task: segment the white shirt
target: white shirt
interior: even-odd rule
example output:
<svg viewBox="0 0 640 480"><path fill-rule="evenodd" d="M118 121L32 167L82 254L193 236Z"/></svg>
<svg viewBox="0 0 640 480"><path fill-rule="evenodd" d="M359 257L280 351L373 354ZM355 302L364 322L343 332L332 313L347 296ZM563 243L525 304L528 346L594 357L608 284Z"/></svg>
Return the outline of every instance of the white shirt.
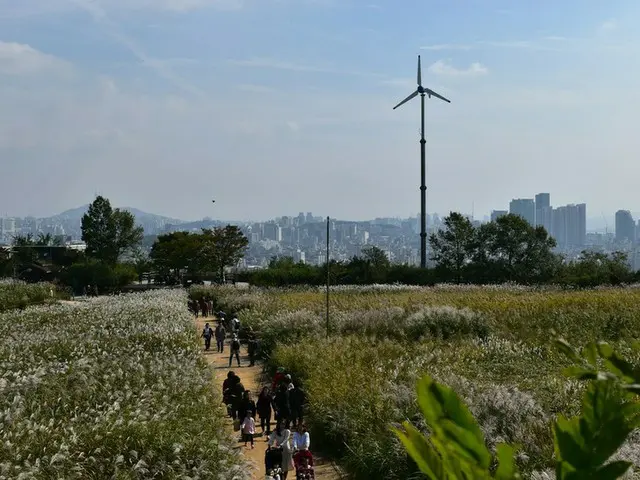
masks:
<svg viewBox="0 0 640 480"><path fill-rule="evenodd" d="M241 426L242 432L246 434L255 434L255 421L252 417L249 417L245 418Z"/></svg>
<svg viewBox="0 0 640 480"><path fill-rule="evenodd" d="M296 430L293 435L293 450L302 450L309 449L310 443L310 436L308 432L300 433Z"/></svg>

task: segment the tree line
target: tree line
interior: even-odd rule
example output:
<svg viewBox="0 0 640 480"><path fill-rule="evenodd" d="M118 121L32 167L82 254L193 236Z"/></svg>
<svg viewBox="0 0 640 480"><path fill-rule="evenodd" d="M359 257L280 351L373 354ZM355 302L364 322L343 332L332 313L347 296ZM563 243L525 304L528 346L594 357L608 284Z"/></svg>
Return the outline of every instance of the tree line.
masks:
<svg viewBox="0 0 640 480"><path fill-rule="evenodd" d="M429 237L431 257L436 267L426 269L405 265L395 265L390 263L384 251L374 246L364 247L362 256L356 256L345 262L332 261L329 265L330 282L335 284L403 283L408 284L431 285L438 283L495 284L510 282L529 285L544 284L555 284L579 287L590 287L606 284L616 285L638 281L640 277L629 268L627 255L619 251L609 254L585 251L577 259L568 261L561 255L554 252L555 241L542 226L533 227L520 216L510 214L479 226L474 226L470 220L460 213L453 212L444 219L444 227ZM326 282L327 266L314 266L295 262L290 258L273 258L267 269L244 273L241 279L257 285L266 286L279 286L304 284L321 285Z"/></svg>
<svg viewBox="0 0 640 480"><path fill-rule="evenodd" d="M360 254L345 262L330 261L328 265L316 266L295 262L289 257L274 257L267 268L253 271L239 271L233 278L260 286L320 285L327 281L327 267L331 284L354 284L395 283L429 285L439 283L494 284L508 282L532 285L539 284L556 284L579 287L590 287L606 284L616 285L640 280L637 274L630 269L626 255L620 252L609 254L585 251L578 259L568 261L553 251L556 243L542 226L533 227L520 216L506 214L495 221L476 226L462 214L453 212L444 219L444 227L429 237L431 257L436 267L426 269L391 263L384 251L374 246L366 246ZM65 247L57 238L47 235L15 237L10 247L0 250L0 276L13 276L30 282L51 281L66 285L78 293L110 293L134 282L148 279L162 285L198 283L207 280L220 283L226 282L228 270L236 266L246 251L248 240L239 228L231 225L194 232L172 232L156 237L148 254L142 247L144 236L142 227L136 225L134 216L129 212L112 207L108 199L98 195L82 219L82 239L87 244L84 252Z"/></svg>
<svg viewBox="0 0 640 480"><path fill-rule="evenodd" d="M241 259L249 242L236 225L204 230L200 232L176 232L158 236L155 240L148 255L142 247L144 236L143 228L136 225L134 216L130 212L112 207L108 199L99 195L90 205L87 212L81 219L82 240L86 243L86 249L82 251L65 246L59 238L42 234L35 238L31 235L16 236L8 248L0 248L0 276L18 278L27 282L50 281L68 286L77 294L102 294L117 291L137 280L152 279L157 283L174 285L192 279L201 280L205 278L215 281L224 281L225 268L235 265Z"/></svg>

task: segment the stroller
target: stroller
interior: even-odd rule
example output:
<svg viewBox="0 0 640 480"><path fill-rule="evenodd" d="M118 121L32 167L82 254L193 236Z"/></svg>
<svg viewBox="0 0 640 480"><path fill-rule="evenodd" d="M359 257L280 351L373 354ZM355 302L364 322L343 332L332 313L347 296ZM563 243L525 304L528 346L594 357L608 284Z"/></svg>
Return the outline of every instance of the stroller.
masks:
<svg viewBox="0 0 640 480"><path fill-rule="evenodd" d="M268 448L265 453L265 458L266 480L281 480L282 476L282 459L283 455L282 448Z"/></svg>
<svg viewBox="0 0 640 480"><path fill-rule="evenodd" d="M295 453L293 457L294 463L296 470L296 480L315 480L315 475L313 465L313 456L309 450L300 450Z"/></svg>

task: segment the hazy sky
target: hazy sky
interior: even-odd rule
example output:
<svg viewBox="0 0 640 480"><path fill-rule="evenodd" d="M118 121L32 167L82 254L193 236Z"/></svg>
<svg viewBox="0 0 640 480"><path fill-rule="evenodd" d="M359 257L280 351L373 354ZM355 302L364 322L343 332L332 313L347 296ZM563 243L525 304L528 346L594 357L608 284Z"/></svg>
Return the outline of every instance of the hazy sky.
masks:
<svg viewBox="0 0 640 480"><path fill-rule="evenodd" d="M551 192L552 204L587 202L590 218L622 208L638 210L640 136L638 132L640 53L640 3L636 0L422 0L0 0L0 214L47 216L91 201L97 192L110 198L114 204L181 218L261 219L304 211L350 219L416 214L419 210L419 100L392 111L392 107L415 89L416 54L423 55L423 84L452 99L451 105L432 99L427 104L428 211L470 211L474 203L476 216L507 207L512 197L531 197L539 191Z"/></svg>

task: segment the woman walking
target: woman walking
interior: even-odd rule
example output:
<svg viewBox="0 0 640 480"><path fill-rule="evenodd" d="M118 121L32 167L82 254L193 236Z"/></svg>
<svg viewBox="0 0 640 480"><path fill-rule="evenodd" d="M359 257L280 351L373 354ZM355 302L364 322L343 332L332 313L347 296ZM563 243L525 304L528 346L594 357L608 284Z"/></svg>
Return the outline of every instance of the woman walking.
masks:
<svg viewBox="0 0 640 480"><path fill-rule="evenodd" d="M286 480L289 471L294 470L293 457L290 442L291 433L289 429L284 428L282 422L278 421L274 430L270 436L268 442L268 447L270 448L274 446L282 449L282 480Z"/></svg>
<svg viewBox="0 0 640 480"><path fill-rule="evenodd" d="M270 435L271 433L272 402L273 401L268 387L265 386L262 390L258 398L257 405L257 412L260 419L260 424L263 434Z"/></svg>

